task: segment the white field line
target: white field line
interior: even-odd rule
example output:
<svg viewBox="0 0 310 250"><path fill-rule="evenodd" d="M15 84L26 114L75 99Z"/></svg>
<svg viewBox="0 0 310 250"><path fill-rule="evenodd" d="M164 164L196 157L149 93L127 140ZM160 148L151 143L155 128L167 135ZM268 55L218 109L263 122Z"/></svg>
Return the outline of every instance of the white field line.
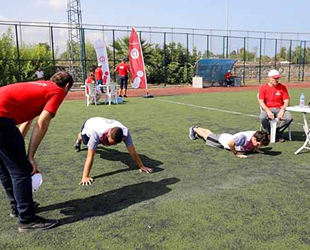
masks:
<svg viewBox="0 0 310 250"><path fill-rule="evenodd" d="M162 101L162 102L166 102L179 105L187 106L192 107L209 110L226 113L235 115L239 115L244 116L251 117L259 119L259 116L251 114L249 114L238 112L226 110L216 108L208 107L197 105L186 103L172 101L161 99L155 98L155 100ZM299 123L294 123L302 126L305 124Z"/></svg>

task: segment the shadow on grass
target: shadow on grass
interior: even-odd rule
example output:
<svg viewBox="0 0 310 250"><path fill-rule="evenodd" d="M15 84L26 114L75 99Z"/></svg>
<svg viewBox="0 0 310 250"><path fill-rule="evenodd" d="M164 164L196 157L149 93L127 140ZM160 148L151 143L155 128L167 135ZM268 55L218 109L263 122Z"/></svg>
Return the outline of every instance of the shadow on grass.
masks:
<svg viewBox="0 0 310 250"><path fill-rule="evenodd" d="M273 152L272 147L263 147L265 148L260 148L260 150L264 152L265 155L274 156L276 156L282 154L282 152L280 151L274 151Z"/></svg>
<svg viewBox="0 0 310 250"><path fill-rule="evenodd" d="M39 208L39 213L45 211L57 210L60 209L60 213L69 216L59 220L60 224L61 225L73 223L81 220L97 216L102 216L119 211L133 205L166 194L172 190L168 186L176 183L180 181L178 178L168 178L157 182L146 182L130 185L117 189L113 190L97 195L82 199L77 199L55 204L48 206Z"/></svg>
<svg viewBox="0 0 310 250"><path fill-rule="evenodd" d="M137 170L138 168L136 162L132 159L130 154L128 153L121 152L117 150L109 148L98 148L96 153L100 154L100 158L110 161L119 161L128 166L128 168L124 169L122 169L99 175L92 177L95 179L113 175L119 173L128 171ZM142 162L143 162L144 166L148 167L153 168L154 172L159 172L163 170L164 169L157 167L163 164L163 162L152 159L147 156L140 154L138 155L140 156Z"/></svg>
<svg viewBox="0 0 310 250"><path fill-rule="evenodd" d="M306 139L305 133L302 131L291 131L292 142L293 141L305 141ZM285 137L284 137L287 141L289 140L288 133L284 133Z"/></svg>

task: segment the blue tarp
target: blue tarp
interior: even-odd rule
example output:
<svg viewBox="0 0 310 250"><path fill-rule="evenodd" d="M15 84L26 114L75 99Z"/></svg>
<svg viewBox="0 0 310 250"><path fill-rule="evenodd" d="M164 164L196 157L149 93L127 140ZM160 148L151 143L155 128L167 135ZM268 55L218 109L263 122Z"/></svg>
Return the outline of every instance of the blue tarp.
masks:
<svg viewBox="0 0 310 250"><path fill-rule="evenodd" d="M235 64L237 60L229 59L200 59L196 64L194 68L194 76L204 77L203 78L203 82L211 82L209 83L217 82L221 84L222 84L225 79L225 75L228 71L232 69L233 65Z"/></svg>

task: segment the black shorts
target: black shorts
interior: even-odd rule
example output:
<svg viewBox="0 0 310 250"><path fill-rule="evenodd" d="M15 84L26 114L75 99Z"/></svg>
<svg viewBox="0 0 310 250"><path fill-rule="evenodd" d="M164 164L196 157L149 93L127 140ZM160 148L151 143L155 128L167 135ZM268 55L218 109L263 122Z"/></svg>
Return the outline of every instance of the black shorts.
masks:
<svg viewBox="0 0 310 250"><path fill-rule="evenodd" d="M128 81L128 77L126 76L120 76L120 89L125 89L123 88L127 89Z"/></svg>
<svg viewBox="0 0 310 250"><path fill-rule="evenodd" d="M86 121L85 121L82 126L81 129L81 134L82 140L84 145L87 145L90 138L85 134L83 136L82 132L84 128Z"/></svg>
<svg viewBox="0 0 310 250"><path fill-rule="evenodd" d="M209 146L220 148L223 148L222 144L219 141L219 137L220 139L221 134L210 134L206 139L206 140L205 144Z"/></svg>

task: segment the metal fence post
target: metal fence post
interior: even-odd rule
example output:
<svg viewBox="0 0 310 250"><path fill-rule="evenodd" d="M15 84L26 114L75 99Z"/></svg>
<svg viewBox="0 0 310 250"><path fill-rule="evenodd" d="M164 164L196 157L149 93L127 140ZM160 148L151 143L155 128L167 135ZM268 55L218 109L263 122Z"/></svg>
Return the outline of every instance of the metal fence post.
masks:
<svg viewBox="0 0 310 250"><path fill-rule="evenodd" d="M304 49L303 62L302 77L302 81L304 81L304 73L305 69L306 55L306 41L304 41Z"/></svg>
<svg viewBox="0 0 310 250"><path fill-rule="evenodd" d="M189 60L189 39L188 41L189 37L189 35L190 34L186 33L186 59L187 57L186 64L186 70L187 70L186 74L187 72L186 76L187 80L186 78L186 82L189 82L189 66L188 68Z"/></svg>
<svg viewBox="0 0 310 250"><path fill-rule="evenodd" d="M81 59L80 57L82 69L82 74L83 82L85 82L86 78L86 61L85 44L85 35L84 28L80 28L80 30L81 38L80 36L81 42Z"/></svg>
<svg viewBox="0 0 310 250"><path fill-rule="evenodd" d="M56 68L55 63L55 59L54 44L54 37L53 32L53 28L51 25L50 29L51 39L51 48L52 52L53 64L53 69L54 73L56 71L55 66Z"/></svg>
<svg viewBox="0 0 310 250"><path fill-rule="evenodd" d="M208 59L210 55L209 54L209 35L207 35L207 57Z"/></svg>
<svg viewBox="0 0 310 250"><path fill-rule="evenodd" d="M261 82L261 74L262 60L262 38L260 38L259 53L259 85Z"/></svg>
<svg viewBox="0 0 310 250"><path fill-rule="evenodd" d="M277 65L277 39L275 39L275 68L278 68L276 67Z"/></svg>
<svg viewBox="0 0 310 250"><path fill-rule="evenodd" d="M17 53L18 69L18 80L20 83L21 79L21 72L20 57L19 44L18 35L18 31L16 23L15 25L15 31L16 43Z"/></svg>
<svg viewBox="0 0 310 250"><path fill-rule="evenodd" d="M289 67L288 71L289 69L288 76L288 82L290 82L291 73L291 69L292 55L292 40L290 40L290 44L289 55Z"/></svg>
<svg viewBox="0 0 310 250"><path fill-rule="evenodd" d="M244 63L243 64L243 84L245 84L245 79L246 71L245 73L246 69L245 70L246 62L246 48L245 50L246 46L246 37L244 37L244 52L243 59Z"/></svg>
<svg viewBox="0 0 310 250"><path fill-rule="evenodd" d="M164 86L166 86L167 73L166 70L166 32L164 32L164 53L163 60L164 76L164 80L163 78L164 82Z"/></svg>
<svg viewBox="0 0 310 250"><path fill-rule="evenodd" d="M114 28L112 32L113 40L113 66L115 70L116 67L116 59L115 52L116 54L115 49L115 31ZM114 82L116 82L116 72L114 72Z"/></svg>

